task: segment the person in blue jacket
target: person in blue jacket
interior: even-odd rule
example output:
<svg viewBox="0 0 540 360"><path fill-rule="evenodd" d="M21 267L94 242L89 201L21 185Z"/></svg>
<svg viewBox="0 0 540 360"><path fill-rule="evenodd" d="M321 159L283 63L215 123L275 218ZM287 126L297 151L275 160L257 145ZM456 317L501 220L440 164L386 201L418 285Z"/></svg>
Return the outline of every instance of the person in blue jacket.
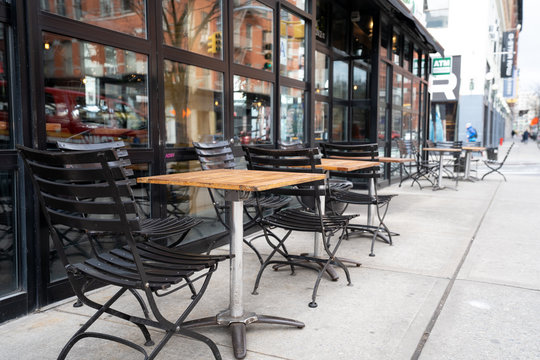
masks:
<svg viewBox="0 0 540 360"><path fill-rule="evenodd" d="M471 123L467 123L466 125L466 129L468 142L476 142L477 140L478 135L476 129L472 127Z"/></svg>

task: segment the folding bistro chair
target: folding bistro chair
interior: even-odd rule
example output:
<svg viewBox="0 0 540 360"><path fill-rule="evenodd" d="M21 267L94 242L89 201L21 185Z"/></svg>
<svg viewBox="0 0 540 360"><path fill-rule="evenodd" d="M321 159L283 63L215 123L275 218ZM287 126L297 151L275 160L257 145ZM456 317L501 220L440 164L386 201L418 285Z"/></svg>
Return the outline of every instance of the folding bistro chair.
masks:
<svg viewBox="0 0 540 360"><path fill-rule="evenodd" d="M501 162L499 162L495 160L484 160L485 165L490 169L487 173L483 175L481 179L483 180L486 176L492 173L497 173L501 175L505 181L506 182L507 181L505 176L499 171L503 166L509 155L509 154L515 143L512 143L508 149L505 155L505 156Z"/></svg>
<svg viewBox="0 0 540 360"><path fill-rule="evenodd" d="M316 297L320 281L327 268L332 265L336 265L343 269L346 275L348 284L351 284L350 275L346 266L337 258L336 253L343 239L345 229L350 219L357 215L323 215L321 211L320 196L326 194L326 189L321 182L292 187L273 190L276 194L300 197L313 197L314 208L299 207L283 209L260 219L259 221L268 243L273 249L261 266L255 282L253 294L257 294L257 290L263 273L267 266L273 264L283 264L291 266L294 273L294 267L298 266L319 271L312 294L312 300L309 304L310 307L317 307ZM315 166L321 163L318 148L293 149L289 150L271 149L244 146L245 156L248 163L248 169L254 170L300 172L323 172ZM294 231L320 234L325 256L315 256L307 254L301 254L297 255L287 252L284 246L285 242ZM272 242L273 237L270 236L270 230L276 228L285 229L285 235L281 237L277 243ZM335 234L339 237L332 246L330 240ZM278 260L273 257L279 255L283 258Z"/></svg>
<svg viewBox="0 0 540 360"><path fill-rule="evenodd" d="M227 141L219 141L217 142L207 143L193 142L194 147L203 171L214 169L233 169L237 167L232 149ZM290 198L271 194L261 193L263 194L256 194L248 199L244 200L244 211L249 220L244 226L244 231L252 228L258 225L258 218L263 215L264 211L271 210L277 210L288 205ZM208 188L209 195L213 205L219 222L227 229L229 229L229 225L226 220L226 212L228 208L228 204L224 201L222 194L217 190ZM249 240L244 238L244 243L250 247L255 253L261 264L263 263L262 257L252 242L261 236L257 236ZM208 252L212 249L215 242L209 245ZM260 205L262 212L258 212L258 205Z"/></svg>
<svg viewBox="0 0 540 360"><path fill-rule="evenodd" d="M356 205L375 206L377 217L379 222L377 226L371 225L348 224L347 228L347 232L354 231L368 232L373 234L371 248L369 256L375 256L373 251L375 239L379 237L392 246L392 235L399 235L390 231L384 222L391 199L396 195L378 195L376 180L380 177L379 166L368 169L351 172L330 171L330 176L352 179L365 179L372 185L368 187L369 191L367 194L349 190L344 191L340 190L330 192L331 198L336 201ZM378 157L378 146L376 143L372 144L346 144L320 143L324 157L329 158L335 158L356 159L360 161L377 161ZM381 233L384 232L386 236Z"/></svg>
<svg viewBox="0 0 540 360"><path fill-rule="evenodd" d="M439 166L438 161L432 160L429 156L424 158L422 154L418 142L415 140L411 140L411 149L415 162L416 171L411 174L411 178L413 181L411 184L411 188L416 182L421 190L422 186L419 181L419 180L423 179L428 181L433 187L434 181L431 179L437 177L436 170Z"/></svg>
<svg viewBox="0 0 540 360"><path fill-rule="evenodd" d="M66 270L68 279L76 295L83 303L96 311L65 345L57 359L64 359L78 341L89 337L107 340L122 344L142 353L146 359L154 359L174 334L180 334L204 342L211 350L215 359L221 359L218 349L211 339L182 327L183 322L202 297L219 262L225 260L228 256L208 256L185 253L138 239L142 229L129 179L122 161L114 149L93 151L69 152L48 152L17 146L32 181L55 247ZM88 259L77 260L65 252L65 245L59 234L65 227L77 229L86 234L94 234L88 240L93 241L100 234L117 237L124 245L111 251L96 252ZM90 327L105 313L137 325L145 340L145 347L154 345L147 327L153 327L164 331L165 335L149 354L142 346L117 334L88 331ZM190 288L194 295L177 320L169 320L162 313L156 301L156 297L168 295L186 287ZM127 314L123 308L113 308L114 303L127 291L143 294L154 318ZM104 304L89 298L85 293L92 283L110 285L119 288ZM198 289L194 286L202 281Z"/></svg>

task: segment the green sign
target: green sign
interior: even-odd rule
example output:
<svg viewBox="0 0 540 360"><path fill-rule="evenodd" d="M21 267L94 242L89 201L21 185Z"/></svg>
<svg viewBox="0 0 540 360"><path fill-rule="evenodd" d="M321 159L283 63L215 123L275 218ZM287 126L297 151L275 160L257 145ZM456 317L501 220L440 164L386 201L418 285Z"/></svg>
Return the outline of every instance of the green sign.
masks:
<svg viewBox="0 0 540 360"><path fill-rule="evenodd" d="M451 73L452 67L452 58L450 57L446 57L444 58L434 58L432 62L432 75L436 76L439 75L448 75Z"/></svg>

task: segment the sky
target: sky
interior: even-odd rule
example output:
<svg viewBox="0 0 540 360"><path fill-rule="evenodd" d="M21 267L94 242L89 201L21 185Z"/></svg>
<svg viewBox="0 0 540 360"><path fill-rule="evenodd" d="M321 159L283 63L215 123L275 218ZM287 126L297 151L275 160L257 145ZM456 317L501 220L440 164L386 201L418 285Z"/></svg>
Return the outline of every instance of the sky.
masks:
<svg viewBox="0 0 540 360"><path fill-rule="evenodd" d="M540 23L539 19L540 13L540 0L523 0L523 28L519 35L518 52L518 66L520 73L520 81L519 85L520 91L533 91L537 88L540 88Z"/></svg>

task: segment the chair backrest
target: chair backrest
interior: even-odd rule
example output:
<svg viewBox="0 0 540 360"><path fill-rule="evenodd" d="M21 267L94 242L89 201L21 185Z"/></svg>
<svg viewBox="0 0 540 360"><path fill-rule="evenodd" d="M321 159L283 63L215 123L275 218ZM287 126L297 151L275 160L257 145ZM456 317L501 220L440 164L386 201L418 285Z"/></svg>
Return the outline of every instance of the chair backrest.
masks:
<svg viewBox="0 0 540 360"><path fill-rule="evenodd" d="M299 149L306 148L305 144L299 141L294 141L285 143L280 141L278 141L278 149L284 149L282 150L291 149Z"/></svg>
<svg viewBox="0 0 540 360"><path fill-rule="evenodd" d="M55 152L35 150L21 146L17 146L27 169L31 177L53 240L56 249L65 267L69 264L61 237L62 228L78 229L84 233L92 233L101 232L125 234L127 242L134 248L135 244L131 232L140 230L140 225L132 190L122 161L114 149L91 151L65 152Z"/></svg>
<svg viewBox="0 0 540 360"><path fill-rule="evenodd" d="M376 143L368 144L348 144L326 143L319 143L320 147L325 158L355 158L355 160L374 161L378 161L378 146Z"/></svg>
<svg viewBox="0 0 540 360"><path fill-rule="evenodd" d="M219 141L210 143L192 142L200 163L202 170L219 169L234 169L236 166L234 155L232 149L227 141Z"/></svg>
<svg viewBox="0 0 540 360"><path fill-rule="evenodd" d="M455 149L460 148L463 146L463 142L461 141L442 141L436 143L436 147L443 148L453 148Z"/></svg>
<svg viewBox="0 0 540 360"><path fill-rule="evenodd" d="M322 149L323 155L326 158L337 158L352 159L360 161L378 161L378 146L376 143L368 144L344 144L322 143L320 145ZM358 179L375 179L381 177L379 165L368 169L351 172L330 171L330 176L351 179L355 178Z"/></svg>
<svg viewBox="0 0 540 360"><path fill-rule="evenodd" d="M505 162L508 157L511 150L515 144L516 143L512 143L508 149L501 163L501 167Z"/></svg>
<svg viewBox="0 0 540 360"><path fill-rule="evenodd" d="M412 152L412 145L410 141L406 143L404 140L400 139L395 139L400 154L400 158L407 158L411 156Z"/></svg>
<svg viewBox="0 0 540 360"><path fill-rule="evenodd" d="M323 170L317 167L321 162L318 148L313 148L291 149L287 150L281 149L270 149L244 145L243 148L248 169L253 170L273 171L296 172L323 173ZM302 186L274 189L272 193L287 195L302 196L310 196L314 195L318 196L324 193L324 189L319 190L319 186L324 181L318 181L314 183L303 184L307 186Z"/></svg>

